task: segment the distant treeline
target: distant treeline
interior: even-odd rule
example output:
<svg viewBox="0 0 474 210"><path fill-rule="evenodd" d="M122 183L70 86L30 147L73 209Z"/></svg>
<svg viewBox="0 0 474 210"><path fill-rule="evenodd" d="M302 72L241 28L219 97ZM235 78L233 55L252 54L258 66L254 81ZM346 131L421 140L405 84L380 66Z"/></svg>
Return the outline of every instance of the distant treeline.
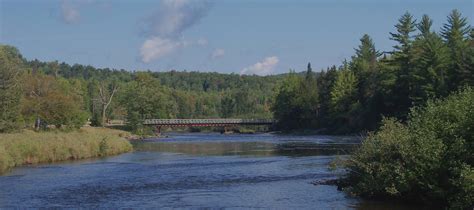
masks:
<svg viewBox="0 0 474 210"><path fill-rule="evenodd" d="M411 107L422 106L430 99L442 98L464 86L474 86L474 33L466 18L462 16L457 10L453 10L448 17L447 23L443 26L440 32L435 32L431 27L433 22L426 14L418 22L409 12L403 15L395 26L395 32L390 33L390 39L396 43L392 51L384 52L377 50L370 36L366 34L360 39L360 43L350 61L346 61L339 67L333 66L314 77L309 63L306 76L302 77L296 74L291 74L285 78L277 92L273 108L275 118L279 120L279 127L286 130L299 129L324 129L328 132L339 133L355 132L365 130L373 130L377 128L383 116L406 120Z"/></svg>
<svg viewBox="0 0 474 210"><path fill-rule="evenodd" d="M15 47L3 45L0 48L0 67L1 81L3 85L0 91L2 95L2 114L0 125L0 132L15 130L22 127L33 127L40 129L52 126L70 128L83 126L89 118L93 126L101 126L110 119L126 120L131 129L137 131L141 130L140 122L147 118L227 118L231 117L252 118L272 118L271 107L276 87L279 81L283 79L284 75L268 76L263 77L248 75L178 71L161 72L139 71L135 72L105 68L101 69L77 64L71 65L55 61L51 62L42 62L37 60L27 61Z"/></svg>
<svg viewBox="0 0 474 210"><path fill-rule="evenodd" d="M146 118L227 118L231 117L254 118L274 118L280 121L278 127L283 130L302 129L323 129L328 132L343 133L376 129L383 115L406 119L410 107L424 104L428 99L444 97L461 86L473 85L473 33L465 18L455 9L439 34L431 29L432 21L427 15L417 22L408 12L402 16L389 37L397 43L392 51L383 53L377 50L369 35L364 35L351 60L317 73L313 72L309 63L307 73L295 73L267 76L177 71L161 72L119 70L80 65L24 59L15 47L0 45L0 88L1 104L0 131L4 132L27 126L33 126L38 129L53 125L57 127L80 127L88 119L97 127L112 119L127 120L129 127L134 130L141 130L140 121Z"/></svg>

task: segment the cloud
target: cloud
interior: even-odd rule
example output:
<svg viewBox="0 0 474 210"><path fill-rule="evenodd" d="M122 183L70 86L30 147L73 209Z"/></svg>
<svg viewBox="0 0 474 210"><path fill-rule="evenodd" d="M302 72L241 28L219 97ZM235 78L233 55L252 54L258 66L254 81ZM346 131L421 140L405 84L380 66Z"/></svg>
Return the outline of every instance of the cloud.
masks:
<svg viewBox="0 0 474 210"><path fill-rule="evenodd" d="M175 40L158 37L150 37L152 38L146 40L142 45L140 49L140 53L142 62L147 63L151 61L159 58L175 51L178 49L185 47L188 45L185 41L177 41Z"/></svg>
<svg viewBox="0 0 474 210"><path fill-rule="evenodd" d="M192 0L162 0L160 3L159 9L145 20L144 29L145 32L149 37L142 45L140 50L141 56L143 62L149 62L171 53L177 49L189 46L186 41L182 40L182 33L186 30L199 22L202 18L206 16L212 4L207 0L202 1ZM208 44L207 40L201 39L195 43L201 46L204 46Z"/></svg>
<svg viewBox="0 0 474 210"><path fill-rule="evenodd" d="M199 22L202 18L206 16L208 12L212 5L209 1L185 0L162 0L159 5L159 9L145 20L145 32L152 35L156 36L165 37L170 37L181 36L182 32Z"/></svg>
<svg viewBox="0 0 474 210"><path fill-rule="evenodd" d="M63 0L61 3L61 20L68 24L78 23L76 22L78 22L80 18L80 14L78 8L78 6L73 4L71 1Z"/></svg>
<svg viewBox="0 0 474 210"><path fill-rule="evenodd" d="M278 57L274 56L270 56L272 57L266 57L264 60L253 65L245 68L241 70L240 74L254 74L264 76L262 75L267 75L272 73L275 67L278 63L279 61Z"/></svg>
<svg viewBox="0 0 474 210"><path fill-rule="evenodd" d="M223 49L217 48L219 49L215 49L211 54L211 58L214 59L221 57L225 55L225 50Z"/></svg>

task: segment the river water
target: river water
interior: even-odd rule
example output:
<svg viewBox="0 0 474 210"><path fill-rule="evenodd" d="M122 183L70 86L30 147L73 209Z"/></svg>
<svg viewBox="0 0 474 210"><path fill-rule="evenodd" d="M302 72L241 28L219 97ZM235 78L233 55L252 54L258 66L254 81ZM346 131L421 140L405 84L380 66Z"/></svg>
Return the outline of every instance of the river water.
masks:
<svg viewBox="0 0 474 210"><path fill-rule="evenodd" d="M404 208L393 204L370 202L351 197L329 185L312 185L313 181L333 179L341 172L329 170L329 164L336 158L346 156L359 142L358 138L351 137L321 136L295 136L264 134L249 135L191 134L170 134L168 138L152 139L136 143L134 152L107 158L20 167L0 177L0 208L56 207L63 208L72 207L95 208L147 208L151 207L172 208L260 208L283 209L388 209Z"/></svg>

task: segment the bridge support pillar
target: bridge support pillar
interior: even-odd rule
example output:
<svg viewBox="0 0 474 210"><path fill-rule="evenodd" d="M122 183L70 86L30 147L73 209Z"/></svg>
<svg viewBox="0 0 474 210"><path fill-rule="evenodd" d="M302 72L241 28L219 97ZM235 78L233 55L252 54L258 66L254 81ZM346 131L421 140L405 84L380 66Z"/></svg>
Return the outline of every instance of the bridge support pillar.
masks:
<svg viewBox="0 0 474 210"><path fill-rule="evenodd" d="M161 127L163 126L156 126L155 133L156 136L161 136Z"/></svg>

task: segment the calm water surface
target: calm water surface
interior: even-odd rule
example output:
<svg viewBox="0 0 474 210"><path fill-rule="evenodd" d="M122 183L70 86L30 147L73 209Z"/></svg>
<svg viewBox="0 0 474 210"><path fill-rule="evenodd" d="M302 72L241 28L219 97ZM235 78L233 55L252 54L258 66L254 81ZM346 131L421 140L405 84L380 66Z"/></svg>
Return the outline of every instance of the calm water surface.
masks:
<svg viewBox="0 0 474 210"><path fill-rule="evenodd" d="M369 202L350 197L337 190L335 186L321 185L316 186L310 183L317 180L336 178L338 172L328 170L328 164L335 158L348 154L359 142L358 138L327 136L283 136L268 134L246 135L196 134L171 134L167 139L151 139L135 144L135 152L108 158L40 165L16 168L11 172L0 177L0 208L17 207L64 207L109 208L125 207L142 208L151 207L174 208L259 208L286 209L387 209L402 208L391 204Z"/></svg>

